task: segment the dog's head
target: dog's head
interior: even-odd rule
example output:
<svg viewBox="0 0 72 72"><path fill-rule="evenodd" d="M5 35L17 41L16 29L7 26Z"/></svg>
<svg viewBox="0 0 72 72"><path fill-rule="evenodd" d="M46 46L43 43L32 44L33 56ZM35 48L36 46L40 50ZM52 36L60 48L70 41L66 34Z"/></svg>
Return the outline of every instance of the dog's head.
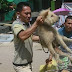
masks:
<svg viewBox="0 0 72 72"><path fill-rule="evenodd" d="M51 8L44 10L41 11L39 15L43 17L44 22L45 22L49 25L51 25L58 21L59 19L59 17L53 13L50 9Z"/></svg>

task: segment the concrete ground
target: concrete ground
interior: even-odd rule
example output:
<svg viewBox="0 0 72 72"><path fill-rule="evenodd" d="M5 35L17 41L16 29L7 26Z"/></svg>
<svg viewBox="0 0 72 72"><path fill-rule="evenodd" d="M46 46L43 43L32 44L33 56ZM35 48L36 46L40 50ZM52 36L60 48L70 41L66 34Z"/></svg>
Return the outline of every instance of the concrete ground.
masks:
<svg viewBox="0 0 72 72"><path fill-rule="evenodd" d="M0 72L15 72L13 68L12 62L13 60L14 51L14 47L13 42L2 42L4 43L0 43ZM34 42L33 45L33 54L34 52L33 57L33 64L32 62L33 68L33 72L39 72L39 69L40 65L45 64L45 59L48 58L48 54L44 53L42 49L41 51L42 48L40 44L36 42Z"/></svg>

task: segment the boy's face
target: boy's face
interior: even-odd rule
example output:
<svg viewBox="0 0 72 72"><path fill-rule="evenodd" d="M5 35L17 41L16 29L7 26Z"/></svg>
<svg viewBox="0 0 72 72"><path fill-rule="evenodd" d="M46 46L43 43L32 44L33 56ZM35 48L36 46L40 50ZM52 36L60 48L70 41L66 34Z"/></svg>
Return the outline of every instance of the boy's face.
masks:
<svg viewBox="0 0 72 72"><path fill-rule="evenodd" d="M67 32L71 32L72 30L72 19L66 19L68 20L64 23L66 31Z"/></svg>

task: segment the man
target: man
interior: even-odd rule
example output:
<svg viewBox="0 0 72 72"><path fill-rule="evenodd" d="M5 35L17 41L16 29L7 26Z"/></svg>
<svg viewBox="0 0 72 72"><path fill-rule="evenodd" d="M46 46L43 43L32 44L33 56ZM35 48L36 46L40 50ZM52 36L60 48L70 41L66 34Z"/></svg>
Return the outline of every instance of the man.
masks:
<svg viewBox="0 0 72 72"><path fill-rule="evenodd" d="M66 17L64 25L64 27L63 27L58 30L59 34L65 36L69 38L72 38L72 16L67 16L69 17ZM69 61L68 57L62 57L61 55L61 59L65 61L64 65L60 65L59 67L60 69L64 69L67 68L70 61ZM70 42L66 42L67 46L72 50L72 43ZM61 46L61 50L64 52L69 53L62 47ZM71 54L71 56L72 56L72 55Z"/></svg>
<svg viewBox="0 0 72 72"><path fill-rule="evenodd" d="M64 27L63 27L58 30L59 34L65 36L69 38L72 38L72 16L67 16L69 17L66 17L64 25ZM68 47L72 50L72 43L67 43L69 42L66 43ZM63 48L61 49L64 51L65 51Z"/></svg>
<svg viewBox="0 0 72 72"><path fill-rule="evenodd" d="M43 20L41 16L38 16L35 22L34 21L34 25L33 23L31 27L30 25L31 11L31 9L28 3L24 2L20 2L17 6L16 10L17 18L13 23L12 26L13 33L14 35L14 39L15 53L14 59L13 63L15 71L18 72L32 72L32 67L31 66L33 54L32 48L32 38L33 40L34 39L38 40L40 38L38 37L34 37L33 35L33 38L32 37L32 33L35 31L38 26L38 25L43 24Z"/></svg>

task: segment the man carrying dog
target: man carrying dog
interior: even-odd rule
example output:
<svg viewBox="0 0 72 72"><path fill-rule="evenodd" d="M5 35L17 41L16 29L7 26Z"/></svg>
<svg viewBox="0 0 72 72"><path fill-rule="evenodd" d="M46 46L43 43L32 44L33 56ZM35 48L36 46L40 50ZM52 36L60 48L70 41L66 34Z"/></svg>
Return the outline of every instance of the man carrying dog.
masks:
<svg viewBox="0 0 72 72"><path fill-rule="evenodd" d="M31 11L31 9L28 3L24 2L20 2L17 6L16 10L17 18L13 23L12 26L13 33L14 35L14 39L15 53L14 59L13 63L15 71L18 72L32 72L32 67L31 66L33 54L32 47L33 42L32 44L32 39L34 39L35 37L36 40L40 38L32 36L32 34L36 29L38 26L39 25L43 23L43 21L42 16L38 16L35 22L34 21L34 25L33 23L31 27L30 25Z"/></svg>

